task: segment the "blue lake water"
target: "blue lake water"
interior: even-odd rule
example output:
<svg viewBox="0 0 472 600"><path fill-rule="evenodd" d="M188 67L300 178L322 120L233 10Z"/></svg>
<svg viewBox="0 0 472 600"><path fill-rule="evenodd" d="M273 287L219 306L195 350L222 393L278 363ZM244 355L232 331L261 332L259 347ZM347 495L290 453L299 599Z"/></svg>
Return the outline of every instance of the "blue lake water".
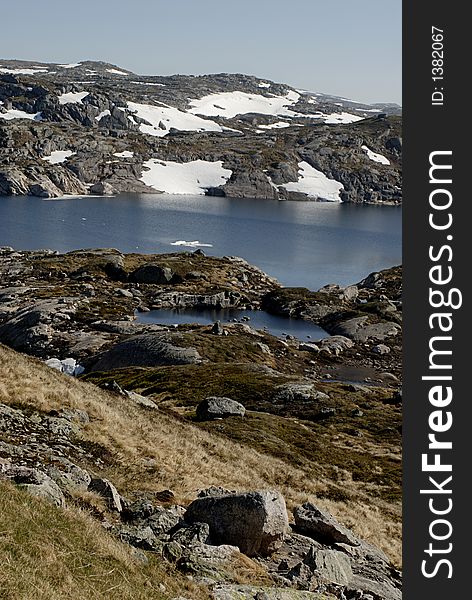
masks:
<svg viewBox="0 0 472 600"><path fill-rule="evenodd" d="M65 251L82 248L113 247L125 252L157 253L193 250L198 246L171 245L178 241L200 242L204 251L211 255L238 255L258 266L287 286L304 286L314 290L328 283L348 284L357 282L371 272L401 263L401 207L307 202L281 202L196 196L150 195L125 194L115 197L91 197L50 200L27 197L0 197L0 245L9 245L19 249L50 248Z"/></svg>
<svg viewBox="0 0 472 600"><path fill-rule="evenodd" d="M222 324L234 321L244 322L243 318L250 318L245 323L255 329L264 329L269 333L278 337L293 336L301 340L314 341L329 336L323 329L310 322L299 319L294 319L270 314L263 311L250 311L231 309L192 309L176 310L160 309L137 314L137 321L143 323L156 323L166 325L189 323L197 323L207 325L219 320Z"/></svg>

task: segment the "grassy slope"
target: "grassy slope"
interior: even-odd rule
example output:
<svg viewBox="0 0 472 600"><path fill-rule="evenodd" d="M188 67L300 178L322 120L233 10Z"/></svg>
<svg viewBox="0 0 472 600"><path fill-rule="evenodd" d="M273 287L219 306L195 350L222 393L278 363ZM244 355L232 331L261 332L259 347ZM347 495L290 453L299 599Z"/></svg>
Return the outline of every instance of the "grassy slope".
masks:
<svg viewBox="0 0 472 600"><path fill-rule="evenodd" d="M121 493L127 494L135 490L158 490L170 487L183 502L194 497L198 490L213 485L221 485L230 489L257 489L278 488L286 497L289 507L311 499L329 510L340 520L355 530L358 534L383 548L395 562L400 562L400 516L398 503L390 506L390 516L383 502L372 502L372 498L357 492L350 501L320 498L333 481L315 477L301 465L294 465L289 456L282 454L276 458L263 448L257 450L249 444L231 440L217 431L208 431L188 422L162 412L143 409L120 397L105 392L88 383L71 379L52 370L35 360L16 353L0 345L0 402L12 405L47 411L68 407L87 410L92 420L83 433L83 440L105 460L100 473L114 481ZM345 489L358 489L348 474L340 471L337 483Z"/></svg>
<svg viewBox="0 0 472 600"><path fill-rule="evenodd" d="M204 591L174 571L166 564L152 557L148 564L143 564L132 554L131 549L113 538L88 514L73 508L61 510L41 500L34 498L6 483L0 483L0 600L96 600L106 598L117 600L143 600L148 599L163 600L180 594L203 600L209 596Z"/></svg>

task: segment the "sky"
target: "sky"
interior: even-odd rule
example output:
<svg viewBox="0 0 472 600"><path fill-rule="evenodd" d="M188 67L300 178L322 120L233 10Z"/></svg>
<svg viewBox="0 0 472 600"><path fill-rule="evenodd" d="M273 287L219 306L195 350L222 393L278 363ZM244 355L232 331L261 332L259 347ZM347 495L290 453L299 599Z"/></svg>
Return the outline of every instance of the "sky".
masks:
<svg viewBox="0 0 472 600"><path fill-rule="evenodd" d="M84 60L100 60L112 63L140 74L157 75L235 72L253 75L292 85L297 88L337 95L364 102L401 102L401 0L113 0L43 0L18 0L2 3L1 16L0 58L12 58L45 62L69 63Z"/></svg>

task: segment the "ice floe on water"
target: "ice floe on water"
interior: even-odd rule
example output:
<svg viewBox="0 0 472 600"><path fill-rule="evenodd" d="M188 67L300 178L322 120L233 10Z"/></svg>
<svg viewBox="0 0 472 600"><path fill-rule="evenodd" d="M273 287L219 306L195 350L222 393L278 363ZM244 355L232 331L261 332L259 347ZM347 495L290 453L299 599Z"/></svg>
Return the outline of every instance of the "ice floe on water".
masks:
<svg viewBox="0 0 472 600"><path fill-rule="evenodd" d="M19 119L25 119L37 121L42 121L42 112L34 113L27 113L24 111L16 109L10 109L5 112L0 112L0 119L8 120Z"/></svg>
<svg viewBox="0 0 472 600"><path fill-rule="evenodd" d="M134 156L134 152L130 151L125 151L121 152L113 153L114 156L120 158L133 158Z"/></svg>
<svg viewBox="0 0 472 600"><path fill-rule="evenodd" d="M76 154L69 150L62 151L61 149L56 151L52 151L49 156L42 157L42 159L52 164L57 164L65 162L68 158Z"/></svg>
<svg viewBox="0 0 472 600"><path fill-rule="evenodd" d="M179 241L171 242L170 245L174 246L191 247L189 248L202 247L213 247L213 244L207 243L203 243L197 240L196 241L192 241L178 240Z"/></svg>
<svg viewBox="0 0 472 600"><path fill-rule="evenodd" d="M75 359L71 358L67 358L62 360L56 358L52 358L45 361L46 365L59 371L65 374L70 376L77 377L85 371L84 367L78 363Z"/></svg>
<svg viewBox="0 0 472 600"><path fill-rule="evenodd" d="M390 165L390 163L389 159L384 156L380 154L376 153L367 147L368 146L363 145L361 148L365 151L369 159L375 162L385 165Z"/></svg>
<svg viewBox="0 0 472 600"><path fill-rule="evenodd" d="M306 194L310 197L326 201L335 202L341 202L340 193L344 186L339 182L329 178L323 173L313 167L305 161L298 163L299 169L299 178L297 182L291 182L280 185L289 191L298 192Z"/></svg>
<svg viewBox="0 0 472 600"><path fill-rule="evenodd" d="M58 98L61 105L70 104L82 104L82 100L89 95L89 92L85 91L81 92L70 92L61 94Z"/></svg>
<svg viewBox="0 0 472 600"><path fill-rule="evenodd" d="M171 128L183 131L207 131L222 132L223 130L219 124L213 121L201 118L178 109L164 104L158 106L131 102L127 102L128 110L134 115L148 122L149 125L142 123L139 126L139 130L143 133L157 137L162 137L166 136Z"/></svg>
<svg viewBox="0 0 472 600"><path fill-rule="evenodd" d="M179 163L171 161L164 161L157 159L150 159L143 164L144 169L140 180L157 191L160 191L171 194L196 195L204 195L207 189L213 187L217 187L225 184L232 174L231 170L223 168L223 161L217 161L213 162L201 160L197 160L184 163Z"/></svg>
<svg viewBox="0 0 472 600"><path fill-rule="evenodd" d="M207 95L199 99L190 100L190 106L189 113L205 116L217 116L227 118L232 118L238 115L251 113L264 114L276 116L300 116L288 108L298 102L300 95L296 92L290 91L284 96L265 96L258 94L253 94L240 91L233 92L224 92Z"/></svg>

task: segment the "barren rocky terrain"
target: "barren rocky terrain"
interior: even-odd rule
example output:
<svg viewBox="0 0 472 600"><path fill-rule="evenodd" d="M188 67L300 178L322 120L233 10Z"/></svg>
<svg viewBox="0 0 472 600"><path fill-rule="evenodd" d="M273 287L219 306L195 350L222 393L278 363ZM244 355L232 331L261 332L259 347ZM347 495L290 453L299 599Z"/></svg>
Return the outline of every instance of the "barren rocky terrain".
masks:
<svg viewBox="0 0 472 600"><path fill-rule="evenodd" d="M401 114L397 105L367 105L318 93L296 90L287 85L240 74L222 74L198 76L140 76L107 63L87 62L66 65L0 60L0 194L57 197L65 195L110 194L125 192L150 193L200 193L238 197L278 199L337 200L360 203L401 203ZM182 174L188 185L182 187Z"/></svg>

